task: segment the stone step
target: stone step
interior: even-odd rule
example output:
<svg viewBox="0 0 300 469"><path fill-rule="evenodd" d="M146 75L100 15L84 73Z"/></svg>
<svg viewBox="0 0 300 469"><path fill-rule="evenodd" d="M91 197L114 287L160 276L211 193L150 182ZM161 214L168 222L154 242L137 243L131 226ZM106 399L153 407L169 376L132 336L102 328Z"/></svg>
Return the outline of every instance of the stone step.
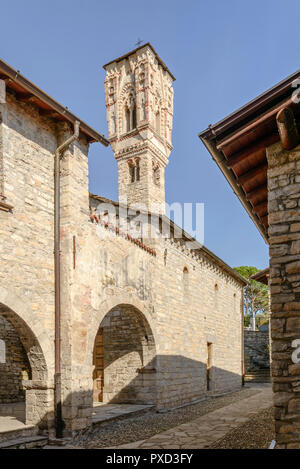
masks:
<svg viewBox="0 0 300 469"><path fill-rule="evenodd" d="M0 444L10 440L14 440L22 438L32 437L36 436L38 432L38 428L36 426L32 425L27 425L21 424L18 428L8 429L4 427L4 429L0 428Z"/></svg>
<svg viewBox="0 0 300 469"><path fill-rule="evenodd" d="M251 374L245 375L245 382L262 382L260 383L267 382L271 382L271 377L269 373L267 374Z"/></svg>
<svg viewBox="0 0 300 469"><path fill-rule="evenodd" d="M50 445L48 446L58 447L62 447L68 445L72 440L72 438L65 437L63 438L49 438L48 444Z"/></svg>
<svg viewBox="0 0 300 469"><path fill-rule="evenodd" d="M123 405L114 404L110 405L95 406L93 411L92 422L93 426L97 426L112 420L120 420L141 415L145 413L149 412L156 407L153 405Z"/></svg>
<svg viewBox="0 0 300 469"><path fill-rule="evenodd" d="M36 435L37 436L30 436L17 438L4 441L0 443L0 449L27 449L40 448L45 447L48 443L48 437Z"/></svg>

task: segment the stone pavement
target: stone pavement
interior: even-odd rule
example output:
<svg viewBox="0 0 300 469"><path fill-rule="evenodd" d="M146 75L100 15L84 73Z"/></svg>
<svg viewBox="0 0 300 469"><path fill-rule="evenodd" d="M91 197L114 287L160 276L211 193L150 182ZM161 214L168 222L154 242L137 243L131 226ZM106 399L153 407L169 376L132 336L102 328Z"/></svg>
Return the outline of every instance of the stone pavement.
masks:
<svg viewBox="0 0 300 469"><path fill-rule="evenodd" d="M272 392L271 385L262 384L258 387L258 393L250 397L229 405L200 417L188 423L183 424L145 440L119 446L117 448L140 449L201 449L208 448L216 441L222 438L230 431L246 421L261 410L268 408L272 405Z"/></svg>

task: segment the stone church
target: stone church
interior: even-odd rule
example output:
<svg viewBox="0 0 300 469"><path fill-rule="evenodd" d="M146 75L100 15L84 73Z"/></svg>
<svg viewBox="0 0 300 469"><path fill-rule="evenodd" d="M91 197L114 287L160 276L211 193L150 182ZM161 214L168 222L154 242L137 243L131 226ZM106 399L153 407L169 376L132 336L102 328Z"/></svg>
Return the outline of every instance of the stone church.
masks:
<svg viewBox="0 0 300 469"><path fill-rule="evenodd" d="M165 214L165 171L172 148L173 86L174 77L150 44L146 44L105 65L105 94L108 124L108 139L93 129L7 64L0 61L0 340L0 415L7 415L7 408L23 410L25 423L45 432L56 430L57 437L91 426L94 405L109 403L148 404L160 411L196 401L203 397L237 390L242 385L243 365L243 289L246 283L233 269L172 222ZM93 141L112 146L118 165L119 202L89 193L88 151ZM157 222L153 236L153 213ZM140 224L141 213L147 222Z"/></svg>

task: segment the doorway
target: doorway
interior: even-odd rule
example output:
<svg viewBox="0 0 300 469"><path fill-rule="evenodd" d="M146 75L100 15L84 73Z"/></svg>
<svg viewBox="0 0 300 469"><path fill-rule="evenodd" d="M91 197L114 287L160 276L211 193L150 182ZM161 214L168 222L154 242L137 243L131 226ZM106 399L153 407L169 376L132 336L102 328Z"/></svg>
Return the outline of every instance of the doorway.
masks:
<svg viewBox="0 0 300 469"><path fill-rule="evenodd" d="M93 375L93 402L103 402L104 375L104 350L103 331L103 327L99 327L98 333L97 333L95 341L93 361L94 368Z"/></svg>

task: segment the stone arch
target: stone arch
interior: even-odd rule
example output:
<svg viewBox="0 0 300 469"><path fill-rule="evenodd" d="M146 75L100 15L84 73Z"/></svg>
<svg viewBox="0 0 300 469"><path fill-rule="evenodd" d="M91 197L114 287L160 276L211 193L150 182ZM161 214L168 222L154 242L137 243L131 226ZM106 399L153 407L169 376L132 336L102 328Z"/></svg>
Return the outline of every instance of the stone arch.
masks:
<svg viewBox="0 0 300 469"><path fill-rule="evenodd" d="M33 312L29 301L25 298L20 297L8 289L0 286L0 314L12 327L19 339L25 351L30 367L30 375L23 382L25 392L24 415L24 422L27 424L37 425L42 429L48 429L52 427L54 423L53 414L53 382L54 360L53 346L43 326L37 316Z"/></svg>
<svg viewBox="0 0 300 469"><path fill-rule="evenodd" d="M115 298L103 305L104 314L98 316L99 322L94 325L95 329L91 337L95 336L93 343L93 361L94 397L95 402L152 404L156 404L156 342L150 325L151 321L148 314L144 314L142 305L121 296L123 298Z"/></svg>
<svg viewBox="0 0 300 469"><path fill-rule="evenodd" d="M53 348L45 330L43 326L36 315L32 313L32 309L27 299L20 297L6 288L0 286L0 313L13 327L20 338L28 357L32 371L32 378L35 380L47 380L49 377L49 371L54 368L54 357L52 351Z"/></svg>
<svg viewBox="0 0 300 469"><path fill-rule="evenodd" d="M155 324L152 315L146 305L138 298L133 295L129 293L123 293L118 295L114 295L110 298L103 302L101 304L98 309L94 313L92 318L91 318L88 336L87 351L87 359L89 360L92 355L96 335L99 327L106 314L111 310L120 305L128 305L134 307L142 313L148 323L153 335L156 347L158 343L157 338L157 334Z"/></svg>

